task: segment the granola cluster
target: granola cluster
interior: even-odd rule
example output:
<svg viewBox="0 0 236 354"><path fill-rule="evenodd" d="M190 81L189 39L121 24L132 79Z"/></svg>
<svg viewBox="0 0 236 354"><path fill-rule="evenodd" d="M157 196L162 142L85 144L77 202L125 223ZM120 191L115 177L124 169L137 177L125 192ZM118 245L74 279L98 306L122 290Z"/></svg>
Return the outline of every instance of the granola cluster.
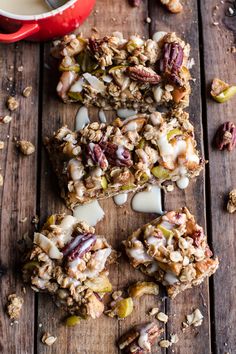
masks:
<svg viewBox="0 0 236 354"><path fill-rule="evenodd" d="M103 294L112 290L112 286L108 278L107 265L116 259L116 254L109 245L104 237L96 235L94 228L90 227L83 222L79 222L73 216L61 214L56 214L49 217L41 232L34 233L34 245L23 268L23 272L24 280L31 283L32 290L46 292L52 295L56 304L64 309L71 314L75 314L84 318L90 317L97 318L103 313L104 305L102 300Z"/></svg>
<svg viewBox="0 0 236 354"><path fill-rule="evenodd" d="M194 217L190 213L187 208L183 208L178 211L171 211L134 232L127 240L123 241L128 256L133 266L138 268L146 274L153 277L167 288L168 295L173 298L179 293L186 289L199 284L207 277L213 274L218 267L218 258L213 259L211 251L207 243L206 235L204 233L203 228L196 223Z"/></svg>
<svg viewBox="0 0 236 354"><path fill-rule="evenodd" d="M182 178L191 178L197 176L202 168L202 162L198 155L193 129L188 119L188 114L180 110L174 112L164 113L154 112L150 114L140 114L129 118L123 121L116 119L111 125L95 122L90 124L78 132L73 132L66 127L62 127L54 136L46 141L46 145L51 160L58 177L62 192L62 196L69 207L73 209L77 204L82 204L95 199L100 199L124 192L134 191L145 187L148 183L162 185L167 181L178 181Z"/></svg>
<svg viewBox="0 0 236 354"><path fill-rule="evenodd" d="M173 33L162 32L157 41L150 39L145 40L137 36L132 36L126 40L119 31L110 36L102 38L92 38L86 39L73 34L65 36L61 41L57 42L52 51L53 55L61 58L59 69L62 73L57 89L58 94L64 102L75 101L88 105L95 105L105 109L126 107L136 109L140 112L155 111L157 105L166 104L177 107L187 107L189 103L190 86L189 81L191 77L188 69L190 46Z"/></svg>

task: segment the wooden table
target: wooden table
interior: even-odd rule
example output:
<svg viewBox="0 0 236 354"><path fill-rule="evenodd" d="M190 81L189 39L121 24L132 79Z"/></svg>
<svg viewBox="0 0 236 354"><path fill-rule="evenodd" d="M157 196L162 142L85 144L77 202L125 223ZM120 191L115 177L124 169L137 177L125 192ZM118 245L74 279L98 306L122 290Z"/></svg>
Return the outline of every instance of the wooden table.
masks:
<svg viewBox="0 0 236 354"><path fill-rule="evenodd" d="M108 354L118 353L115 343L120 334L133 324L148 320L147 311L154 306L169 314L170 319L165 328L164 337L169 338L170 333L177 333L181 340L167 352L185 354L236 353L236 302L235 298L236 282L236 245L235 236L236 222L235 215L229 215L225 210L225 196L235 186L236 164L236 153L219 152L212 148L212 139L219 124L227 120L236 120L235 111L236 97L222 105L213 102L209 96L209 84L214 77L219 77L232 83L236 82L235 55L229 50L233 44L233 33L236 29L236 17L225 17L225 5L220 1L206 0L208 1L184 0L184 13L177 15L171 15L154 0L144 0L140 8L131 8L125 0L98 0L95 10L88 20L81 28L84 34L90 35L92 27L96 26L102 35L109 34L114 31L123 31L125 35L136 33L146 36L152 35L156 30L175 31L191 44L193 57L196 63L192 71L194 79L190 108L191 119L195 126L197 139L203 154L210 163L206 165L205 172L184 191L176 190L164 198L164 209L176 208L186 204L196 216L199 223L207 227L209 241L221 262L220 267L215 276L198 287L181 294L174 301L164 298L144 297L136 303L136 311L123 322L103 316L98 320L85 322L75 328L66 328L63 324L64 313L57 309L48 296L36 294L29 288L23 294L20 270L20 254L17 249L17 241L27 234L32 235L34 229L31 220L34 215L39 215L41 225L49 214L66 210L59 196L56 182L43 147L44 135L52 133L64 123L73 128L75 115L78 108L77 104L65 105L56 97L55 90L58 72L52 68L49 54L50 44L35 44L23 42L15 44L1 46L0 66L1 86L0 95L1 115L8 114L5 104L8 95L15 95L20 102L20 106L12 115L11 124L1 124L0 137L5 143L5 147L0 153L0 162L1 172L4 177L4 185L0 188L1 212L1 226L0 253L1 265L7 268L6 274L1 277L0 336L0 352L4 354L56 353L85 354ZM138 226L152 219L154 215L139 214L132 211L128 202L122 209L115 206L112 200L105 200L101 204L106 213L105 219L97 225L97 231L106 235L114 247L120 248L120 241ZM120 264L112 267L111 278L115 288L119 288L144 277L137 271L133 272L125 257L120 260ZM11 326L4 309L8 295L15 292L24 296L24 305L19 323ZM198 307L204 315L203 325L194 330L189 329L182 333L181 324L187 314ZM32 141L37 147L36 153L29 157L20 156L15 147L14 137ZM39 339L46 330L59 338L51 348L43 345ZM27 86L33 86L33 92L29 99L22 97L21 92ZM166 353L156 346L153 353ZM150 25L145 21L148 16L152 19ZM96 120L96 109L92 113ZM23 65L23 72L17 69ZM26 222L20 222L26 217Z"/></svg>

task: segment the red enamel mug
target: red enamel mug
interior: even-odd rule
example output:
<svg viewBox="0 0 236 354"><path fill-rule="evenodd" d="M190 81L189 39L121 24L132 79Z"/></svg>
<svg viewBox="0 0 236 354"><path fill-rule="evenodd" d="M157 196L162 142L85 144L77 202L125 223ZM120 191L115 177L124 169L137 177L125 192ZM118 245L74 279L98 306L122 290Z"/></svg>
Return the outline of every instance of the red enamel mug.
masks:
<svg viewBox="0 0 236 354"><path fill-rule="evenodd" d="M92 10L95 4L95 0L70 0L64 5L55 10L37 15L17 15L0 9L0 26L7 34L0 33L0 42L6 43L10 43L25 39L33 41L44 41L63 36L66 34L71 32L78 28L88 16Z"/></svg>

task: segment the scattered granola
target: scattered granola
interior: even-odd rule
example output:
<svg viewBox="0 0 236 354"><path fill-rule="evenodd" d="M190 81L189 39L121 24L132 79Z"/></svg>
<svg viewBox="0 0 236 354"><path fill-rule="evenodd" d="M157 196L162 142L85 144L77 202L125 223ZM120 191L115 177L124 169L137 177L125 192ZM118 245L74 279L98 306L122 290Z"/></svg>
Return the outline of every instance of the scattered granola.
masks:
<svg viewBox="0 0 236 354"><path fill-rule="evenodd" d="M159 308L153 308L147 313L151 316L152 316L156 315L159 311Z"/></svg>
<svg viewBox="0 0 236 354"><path fill-rule="evenodd" d="M23 277L26 282L30 282L32 289L36 291L48 292L53 298L56 304L71 314L85 318L97 318L103 313L104 307L102 298L105 293L112 291L112 286L108 278L108 274L107 266L116 260L116 253L112 249L103 236L96 235L93 227L89 227L85 222L80 222L71 215L59 214L55 214L50 216L40 232L34 232L34 243L31 250L28 254L27 261L23 267Z"/></svg>
<svg viewBox="0 0 236 354"><path fill-rule="evenodd" d="M154 321L146 324L138 325L132 328L121 337L118 342L119 349L124 350L128 354L136 354L134 353L143 354L150 353L152 346L163 331L163 330L158 328Z"/></svg>
<svg viewBox="0 0 236 354"><path fill-rule="evenodd" d="M10 123L12 119L12 117L7 115L5 116L0 118L0 122L6 124Z"/></svg>
<svg viewBox="0 0 236 354"><path fill-rule="evenodd" d="M178 13L182 11L183 9L183 7L180 1L181 0L160 0L162 4L166 6L169 11L173 13Z"/></svg>
<svg viewBox="0 0 236 354"><path fill-rule="evenodd" d="M173 344L168 340L162 340L159 342L159 346L162 348L167 348L171 346Z"/></svg>
<svg viewBox="0 0 236 354"><path fill-rule="evenodd" d="M0 187L2 187L4 183L4 179L2 174L0 174Z"/></svg>
<svg viewBox="0 0 236 354"><path fill-rule="evenodd" d="M159 312L156 317L159 321L166 323L168 322L168 315L164 314L166 313L160 312Z"/></svg>
<svg viewBox="0 0 236 354"><path fill-rule="evenodd" d="M230 85L227 83L217 78L214 78L212 83L211 92L211 96L219 103L223 103L227 101L231 98L236 94L236 86L232 85Z"/></svg>
<svg viewBox="0 0 236 354"><path fill-rule="evenodd" d="M236 144L236 128L234 123L232 122L226 122L222 124L218 129L215 136L215 141L216 147L220 150L228 149L226 150L231 151L235 148Z"/></svg>
<svg viewBox="0 0 236 354"><path fill-rule="evenodd" d="M212 259L212 253L207 243L207 239L202 227L197 224L187 208L185 207L177 211L171 211L156 219L135 231L127 240L123 241L130 261L134 268L138 268L146 274L153 277L167 288L168 295L173 298L179 293L188 288L198 285L207 277L215 273L219 263L218 258Z"/></svg>
<svg viewBox="0 0 236 354"><path fill-rule="evenodd" d="M49 332L45 332L43 335L41 340L43 344L45 344L49 346L53 345L57 339L57 337L52 336Z"/></svg>
<svg viewBox="0 0 236 354"><path fill-rule="evenodd" d="M10 96L9 98L8 96L7 102L7 106L10 111L14 111L15 110L19 107L19 103L14 97Z"/></svg>
<svg viewBox="0 0 236 354"><path fill-rule="evenodd" d="M29 155L33 154L35 151L35 147L30 141L22 140L21 140L16 142L16 145L19 149L21 153L28 156Z"/></svg>
<svg viewBox="0 0 236 354"><path fill-rule="evenodd" d="M10 318L10 319L14 320L19 318L20 316L20 314L23 304L24 301L22 297L18 296L15 294L11 294L8 296L8 300L9 304L7 306L7 312Z"/></svg>
<svg viewBox="0 0 236 354"><path fill-rule="evenodd" d="M32 90L32 86L28 86L23 90L22 95L27 98L31 95Z"/></svg>
<svg viewBox="0 0 236 354"><path fill-rule="evenodd" d="M0 150L4 149L4 145L5 145L4 141L0 141Z"/></svg>
<svg viewBox="0 0 236 354"><path fill-rule="evenodd" d="M62 127L49 139L45 143L53 166L58 178L62 196L65 200L68 207L72 209L79 204L83 204L96 199L102 199L126 192L133 192L144 188L149 184L165 187L165 182L179 182L184 178L189 179L198 176L202 168L203 162L200 158L196 149L196 144L193 127L188 120L188 114L179 109L168 113L153 112L151 115L139 114L121 121L118 117L111 125L95 122L89 124L79 131L73 132L66 127Z"/></svg>
<svg viewBox="0 0 236 354"><path fill-rule="evenodd" d="M159 293L159 287L156 283L152 282L138 281L140 282L135 283L129 287L128 292L129 290L129 295L133 298L139 298L143 296L144 295L158 295Z"/></svg>
<svg viewBox="0 0 236 354"><path fill-rule="evenodd" d="M157 105L164 104L177 107L186 107L189 103L189 95L191 90L189 82L191 78L188 68L190 46L173 33L167 33L157 41L151 39L145 40L138 36L132 36L126 40L119 31L110 36L98 39L92 38L87 39L72 35L65 36L51 51L55 57L61 56L61 63L59 68L62 74L57 87L57 92L64 102L80 102L87 106L92 104L104 109L132 108L142 112L151 112L155 110ZM149 24L151 19L147 18Z"/></svg>
<svg viewBox="0 0 236 354"><path fill-rule="evenodd" d="M192 314L186 315L186 320L187 320L186 322L187 326L192 326L196 327L201 326L202 323L204 318L202 314L198 308L194 310Z"/></svg>
<svg viewBox="0 0 236 354"><path fill-rule="evenodd" d="M236 210L236 189L233 189L229 194L227 206L227 211L230 213L234 213Z"/></svg>

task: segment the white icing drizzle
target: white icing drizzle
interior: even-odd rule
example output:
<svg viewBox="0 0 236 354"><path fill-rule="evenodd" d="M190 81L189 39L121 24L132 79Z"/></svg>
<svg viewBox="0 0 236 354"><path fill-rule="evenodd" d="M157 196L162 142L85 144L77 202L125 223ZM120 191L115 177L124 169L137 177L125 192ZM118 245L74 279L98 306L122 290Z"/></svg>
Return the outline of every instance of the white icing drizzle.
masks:
<svg viewBox="0 0 236 354"><path fill-rule="evenodd" d="M124 159L123 155L124 151L124 147L121 145L119 145L117 151L116 152L117 158L122 160L123 159Z"/></svg>
<svg viewBox="0 0 236 354"><path fill-rule="evenodd" d="M96 200L92 202L91 203L78 206L74 209L73 214L74 217L78 219L77 220L81 221L85 221L88 225L93 226L95 226L98 222L102 220L105 214L103 210L99 204L97 200Z"/></svg>
<svg viewBox="0 0 236 354"><path fill-rule="evenodd" d="M123 119L133 116L137 114L137 111L132 109L128 109L124 108L124 109L121 108L117 110L117 115L121 118Z"/></svg>
<svg viewBox="0 0 236 354"><path fill-rule="evenodd" d="M130 256L138 262L142 263L147 262L153 261L152 260L152 258L148 255L143 247L141 248L136 248L128 249L127 252Z"/></svg>
<svg viewBox="0 0 236 354"><path fill-rule="evenodd" d="M178 188L182 189L186 189L188 187L189 183L189 178L185 176L182 176L181 178L176 181L176 183L178 187Z"/></svg>
<svg viewBox="0 0 236 354"><path fill-rule="evenodd" d="M85 79L81 78L73 84L70 88L70 92L82 92L83 88L84 80Z"/></svg>
<svg viewBox="0 0 236 354"><path fill-rule="evenodd" d="M90 120L88 115L88 111L87 107L83 106L78 110L75 121L75 131L83 129L85 126L86 125L90 123Z"/></svg>
<svg viewBox="0 0 236 354"><path fill-rule="evenodd" d="M124 194L119 194L113 197L113 199L116 205L120 206L126 203L128 197L127 193L122 193Z"/></svg>
<svg viewBox="0 0 236 354"><path fill-rule="evenodd" d="M157 42L158 42L168 33L163 31L162 31L158 31L154 33L152 37L153 40Z"/></svg>
<svg viewBox="0 0 236 354"><path fill-rule="evenodd" d="M166 285L172 285L178 282L179 280L173 273L169 272L167 272L164 277L164 282L165 280Z"/></svg>
<svg viewBox="0 0 236 354"><path fill-rule="evenodd" d="M161 191L159 187L157 186L150 186L149 190L136 193L132 200L132 209L135 211L149 213L154 213L161 214L163 213L162 208L161 195Z"/></svg>
<svg viewBox="0 0 236 354"><path fill-rule="evenodd" d="M151 329L153 325L152 322L141 329L139 338L138 340L138 344L140 347L148 352L151 352L151 343L149 342L148 333L149 329Z"/></svg>
<svg viewBox="0 0 236 354"><path fill-rule="evenodd" d="M107 119L105 113L103 109L100 109L98 114L100 122L102 123L106 123L107 121Z"/></svg>

